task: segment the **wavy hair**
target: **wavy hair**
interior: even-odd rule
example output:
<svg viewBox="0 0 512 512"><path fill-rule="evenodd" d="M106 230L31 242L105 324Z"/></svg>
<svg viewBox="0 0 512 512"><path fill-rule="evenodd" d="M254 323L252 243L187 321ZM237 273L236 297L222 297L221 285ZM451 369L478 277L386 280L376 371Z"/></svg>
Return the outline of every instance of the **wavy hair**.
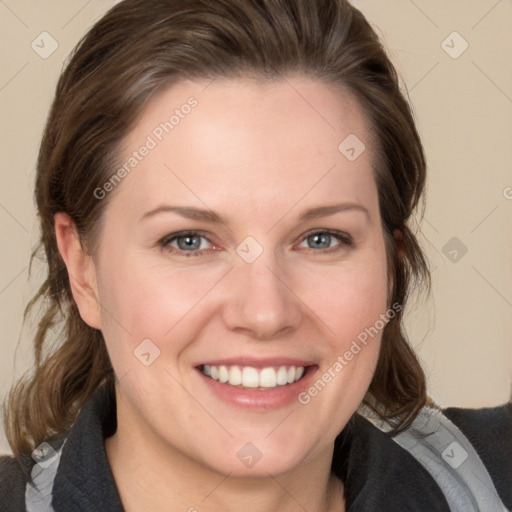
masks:
<svg viewBox="0 0 512 512"><path fill-rule="evenodd" d="M394 421L395 433L408 426L428 400L424 372L405 335L402 310L413 287L430 284L428 265L409 223L423 196L426 174L425 156L408 101L401 91L398 76L377 35L363 15L346 0L123 0L108 11L76 45L59 79L38 154L35 193L40 229L40 250L45 249L48 276L25 310L25 317L38 306L41 315L33 341L35 367L14 385L4 405L4 428L14 454L29 454L42 440L68 432L82 406L100 386L115 386L115 377L101 332L87 325L81 318L70 289L68 273L57 247L53 221L56 212L65 212L75 221L84 249L93 252L102 216L109 199L97 200L93 192L112 176L121 144L153 97L159 92L184 79L254 77L272 81L291 73L300 73L349 91L356 99L367 120L376 145L375 174L389 269L393 282L389 303L403 306L384 328L377 368L363 403L373 409L383 420Z"/></svg>

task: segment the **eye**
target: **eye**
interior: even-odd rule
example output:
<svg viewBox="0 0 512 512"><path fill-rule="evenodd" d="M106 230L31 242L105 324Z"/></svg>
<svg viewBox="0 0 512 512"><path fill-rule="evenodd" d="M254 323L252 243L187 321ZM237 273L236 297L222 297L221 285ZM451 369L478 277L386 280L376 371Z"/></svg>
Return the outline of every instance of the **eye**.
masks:
<svg viewBox="0 0 512 512"><path fill-rule="evenodd" d="M346 233L328 230L317 230L312 232L307 233L303 239L303 243L311 244L310 245L309 249L313 249L313 253L325 254L341 250L345 248L353 246L353 241L350 235ZM340 242L337 245L333 246L331 244L336 241ZM314 250L319 249L321 250Z"/></svg>
<svg viewBox="0 0 512 512"><path fill-rule="evenodd" d="M201 256L205 250L204 246L201 250L202 244L202 240L205 240L211 244L208 238L202 233L204 232L194 231L175 233L164 238L158 243L162 248L170 250L172 253L177 252L186 257L195 256Z"/></svg>
<svg viewBox="0 0 512 512"><path fill-rule="evenodd" d="M174 233L165 237L159 241L159 246L168 251L186 257L197 256L201 256L206 252L210 250L216 250L217 248L207 237L205 232L197 231L188 231L182 232ZM302 244L306 243L311 246L306 248L314 254L323 254L335 252L354 246L351 236L343 232L327 230L316 230L305 234L302 238ZM203 240L207 243L212 247L204 247ZM332 246L331 243L338 241L336 245Z"/></svg>

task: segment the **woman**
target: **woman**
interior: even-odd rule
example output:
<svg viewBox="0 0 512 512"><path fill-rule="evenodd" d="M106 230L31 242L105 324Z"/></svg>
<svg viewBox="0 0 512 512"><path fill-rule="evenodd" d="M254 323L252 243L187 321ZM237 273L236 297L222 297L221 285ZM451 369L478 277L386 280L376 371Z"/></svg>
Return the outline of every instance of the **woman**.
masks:
<svg viewBox="0 0 512 512"><path fill-rule="evenodd" d="M33 374L12 389L5 417L6 431L16 457L1 461L2 510L109 511L307 510L311 512L354 510L505 510L512 507L511 406L479 411L439 410L426 395L424 372L406 340L402 322L406 298L413 285L428 284L427 264L408 223L423 194L426 162L409 106L399 90L397 75L372 29L359 11L342 0L175 0L160 1L124 0L103 17L81 41L60 79L40 150L36 183L36 196L49 277L29 307L42 300L45 308L34 343L37 363ZM49 346L55 328L59 328L60 345Z"/></svg>

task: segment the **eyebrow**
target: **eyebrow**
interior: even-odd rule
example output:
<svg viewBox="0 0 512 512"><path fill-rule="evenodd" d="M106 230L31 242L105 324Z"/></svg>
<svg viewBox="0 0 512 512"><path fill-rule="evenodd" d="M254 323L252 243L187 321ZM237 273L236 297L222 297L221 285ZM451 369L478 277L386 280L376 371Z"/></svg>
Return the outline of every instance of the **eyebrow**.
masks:
<svg viewBox="0 0 512 512"><path fill-rule="evenodd" d="M215 212L211 210L180 206L162 205L143 214L141 221L164 213L175 213L183 217L188 219L206 222L214 224L228 224L224 218ZM370 220L370 214L367 208L358 203L347 202L338 204L320 206L309 209L305 211L299 216L298 220L303 221L321 218L345 211L360 211Z"/></svg>

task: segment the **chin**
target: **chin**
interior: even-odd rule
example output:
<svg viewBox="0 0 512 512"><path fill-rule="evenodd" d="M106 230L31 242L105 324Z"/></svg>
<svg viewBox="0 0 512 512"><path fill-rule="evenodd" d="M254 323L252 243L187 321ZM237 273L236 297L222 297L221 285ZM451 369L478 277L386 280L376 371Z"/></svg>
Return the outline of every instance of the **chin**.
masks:
<svg viewBox="0 0 512 512"><path fill-rule="evenodd" d="M245 440L233 442L220 453L210 454L205 461L204 453L202 458L205 464L220 474L229 474L231 478L253 479L268 478L270 474L274 476L292 471L300 465L305 457L304 444L299 445L287 444L285 448L282 444L270 442L261 436L259 441L250 442Z"/></svg>

